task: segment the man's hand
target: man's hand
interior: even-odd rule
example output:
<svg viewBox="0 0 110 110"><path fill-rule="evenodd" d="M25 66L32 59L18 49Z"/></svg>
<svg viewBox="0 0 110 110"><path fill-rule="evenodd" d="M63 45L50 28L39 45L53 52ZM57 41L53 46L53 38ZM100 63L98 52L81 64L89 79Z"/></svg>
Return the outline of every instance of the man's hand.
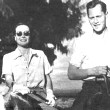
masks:
<svg viewBox="0 0 110 110"><path fill-rule="evenodd" d="M108 67L107 76L110 77L110 67Z"/></svg>
<svg viewBox="0 0 110 110"><path fill-rule="evenodd" d="M91 76L106 75L108 72L108 66L97 66L93 68L89 68L88 70L88 74Z"/></svg>

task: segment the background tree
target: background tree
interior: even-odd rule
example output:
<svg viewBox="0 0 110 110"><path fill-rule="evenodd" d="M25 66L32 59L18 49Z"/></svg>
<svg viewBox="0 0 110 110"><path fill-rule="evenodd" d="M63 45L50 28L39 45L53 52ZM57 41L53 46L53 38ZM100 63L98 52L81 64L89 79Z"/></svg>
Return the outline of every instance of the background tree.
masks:
<svg viewBox="0 0 110 110"><path fill-rule="evenodd" d="M57 49L61 51L62 53L66 53L68 52L67 48L62 46L61 42L64 38L68 39L72 39L73 37L77 37L82 33L81 28L81 18L82 14L80 8L81 10L81 5L79 8L79 4L80 0L66 0L66 2L59 0L0 0L0 57L2 62L2 59L3 55L15 49L16 46L13 38L13 32L15 24L19 22L25 22L29 24L32 28L33 36L32 47L37 49L41 49L44 51L48 58L51 65L52 65L56 57L54 54L54 50L57 46ZM51 46L47 45L50 44L51 44ZM0 66L2 63L1 61Z"/></svg>

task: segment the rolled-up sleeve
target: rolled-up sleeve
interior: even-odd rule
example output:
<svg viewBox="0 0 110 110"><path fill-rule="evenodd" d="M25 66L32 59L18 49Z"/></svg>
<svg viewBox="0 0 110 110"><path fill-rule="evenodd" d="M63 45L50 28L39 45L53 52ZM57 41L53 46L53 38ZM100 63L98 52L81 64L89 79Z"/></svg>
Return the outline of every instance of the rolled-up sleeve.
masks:
<svg viewBox="0 0 110 110"><path fill-rule="evenodd" d="M77 66L75 67L80 67L83 59L84 59L85 56L83 50L83 44L82 46L81 41L77 41L76 43L75 41L74 51L72 55L71 56L70 62L71 64Z"/></svg>
<svg viewBox="0 0 110 110"><path fill-rule="evenodd" d="M6 74L10 74L11 76L12 72L11 65L11 60L9 56L8 55L4 55L3 58L2 71L2 77Z"/></svg>
<svg viewBox="0 0 110 110"><path fill-rule="evenodd" d="M80 52L79 55L77 51L76 53L73 53L73 55L71 57L70 63L73 65L77 66L75 67L80 67L82 62L83 56Z"/></svg>

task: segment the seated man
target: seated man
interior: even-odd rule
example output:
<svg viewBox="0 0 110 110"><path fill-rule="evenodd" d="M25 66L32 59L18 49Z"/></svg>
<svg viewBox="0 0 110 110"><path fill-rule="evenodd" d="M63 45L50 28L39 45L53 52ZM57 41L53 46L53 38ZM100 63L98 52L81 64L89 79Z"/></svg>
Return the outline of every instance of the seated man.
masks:
<svg viewBox="0 0 110 110"><path fill-rule="evenodd" d="M68 75L69 79L74 80L83 80L84 82L81 92L78 95L78 96L74 102L73 107L72 105L72 110L109 110L110 108L110 97L108 97L108 92L107 86L108 86L106 82L102 81L104 83L100 83L94 80L100 76L100 77L105 76L110 76L110 52L108 51L110 48L110 35L106 25L106 14L107 16L106 4L103 2L99 0L93 0L88 3L87 4L86 9L87 7L87 14L90 24L93 29L92 34L88 36L83 37L78 40L77 39L76 47L75 51L72 56L71 59L68 70ZM93 105L92 106L93 101L92 99L98 103L95 105L95 109L92 109ZM110 86L108 87L109 89L110 87ZM103 95L104 92L104 97ZM93 98L96 97L98 98ZM95 100L97 99L98 101ZM101 95L102 93L102 97Z"/></svg>
<svg viewBox="0 0 110 110"><path fill-rule="evenodd" d="M8 92L7 93L3 93L4 97L7 101L5 104L6 108L9 109L28 110L51 110L55 110L55 108L53 107L55 104L55 97L53 93L52 83L51 79L49 75L52 71L52 69L50 65L46 56L43 51L30 48L30 38L31 40L30 32L31 34L29 26L25 24L19 23L15 28L15 40L17 44L17 46L16 50L12 52L5 55L4 55L3 59L2 74L2 78L4 75L6 83L9 88Z"/></svg>

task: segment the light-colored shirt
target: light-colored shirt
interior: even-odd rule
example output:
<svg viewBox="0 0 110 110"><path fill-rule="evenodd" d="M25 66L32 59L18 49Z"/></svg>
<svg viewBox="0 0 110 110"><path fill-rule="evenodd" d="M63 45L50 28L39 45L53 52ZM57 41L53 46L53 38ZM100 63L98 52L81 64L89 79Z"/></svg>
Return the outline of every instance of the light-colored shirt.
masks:
<svg viewBox="0 0 110 110"><path fill-rule="evenodd" d="M107 29L102 33L104 34L99 35L94 34L96 33L92 33L91 35L84 37L80 38L77 40L75 50L72 56L71 57L70 63L73 65L74 65L83 69L91 68L97 66L109 66L110 68L110 50L109 52L110 48L110 35Z"/></svg>
<svg viewBox="0 0 110 110"><path fill-rule="evenodd" d="M50 65L46 56L43 51L39 50L35 50L30 48L29 61L26 61L24 57L20 52L18 48L16 50L12 52L5 55L4 54L3 60L2 75L8 74L13 76L14 82L14 84L15 88L30 87L30 88L35 87L44 87L45 81L45 74L48 74L52 72L52 69Z"/></svg>

